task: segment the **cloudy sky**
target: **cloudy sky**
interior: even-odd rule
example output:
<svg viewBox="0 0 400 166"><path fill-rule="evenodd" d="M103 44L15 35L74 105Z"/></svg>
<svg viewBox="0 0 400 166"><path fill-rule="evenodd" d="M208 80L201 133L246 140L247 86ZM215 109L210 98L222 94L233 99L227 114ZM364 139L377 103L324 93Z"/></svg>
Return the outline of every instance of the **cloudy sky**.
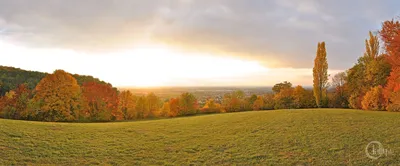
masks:
<svg viewBox="0 0 400 166"><path fill-rule="evenodd" d="M92 75L118 86L249 86L271 85L287 80L297 84L312 85L312 69L317 43L324 40L327 44L329 72L333 74L351 67L364 52L364 40L370 31L377 31L383 21L400 15L400 1L395 0L236 0L69 0L0 0L0 65L11 66L32 70L51 72L56 69L63 69L72 73Z"/></svg>

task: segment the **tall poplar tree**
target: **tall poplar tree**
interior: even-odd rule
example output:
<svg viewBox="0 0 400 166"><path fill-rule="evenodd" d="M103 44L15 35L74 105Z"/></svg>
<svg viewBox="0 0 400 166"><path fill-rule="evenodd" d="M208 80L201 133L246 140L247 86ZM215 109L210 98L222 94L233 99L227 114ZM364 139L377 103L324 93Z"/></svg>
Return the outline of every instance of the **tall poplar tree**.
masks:
<svg viewBox="0 0 400 166"><path fill-rule="evenodd" d="M327 97L328 77L328 72L327 74L328 66L326 55L327 56L325 45L325 42L320 42L322 43L318 43L318 45L316 57L314 61L313 76L313 82L314 98L315 96L317 106L320 107L326 106L327 103L325 102Z"/></svg>

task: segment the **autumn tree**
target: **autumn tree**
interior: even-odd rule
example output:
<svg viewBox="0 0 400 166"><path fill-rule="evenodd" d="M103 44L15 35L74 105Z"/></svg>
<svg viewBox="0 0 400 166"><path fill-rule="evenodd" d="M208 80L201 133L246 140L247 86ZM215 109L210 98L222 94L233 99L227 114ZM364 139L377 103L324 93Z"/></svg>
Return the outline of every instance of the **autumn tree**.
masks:
<svg viewBox="0 0 400 166"><path fill-rule="evenodd" d="M7 93L6 94L5 96L0 99L0 117L12 119L25 119L28 115L27 109L31 95L31 93L27 86L25 84L21 84L15 89Z"/></svg>
<svg viewBox="0 0 400 166"><path fill-rule="evenodd" d="M170 108L170 103L168 102L164 102L162 108L161 108L159 116L162 117L168 117L169 114L171 109Z"/></svg>
<svg viewBox="0 0 400 166"><path fill-rule="evenodd" d="M160 106L161 103L159 98L153 93L149 93L146 97L146 106L145 117L155 117L159 116Z"/></svg>
<svg viewBox="0 0 400 166"><path fill-rule="evenodd" d="M265 104L264 105L264 100L262 96L257 96L256 100L253 102L252 107L253 110L261 110L263 109Z"/></svg>
<svg viewBox="0 0 400 166"><path fill-rule="evenodd" d="M274 98L275 104L274 108L277 109L284 109L293 108L294 97L293 94L293 88L291 87L289 88L287 88L281 89L279 93L275 94Z"/></svg>
<svg viewBox="0 0 400 166"><path fill-rule="evenodd" d="M137 118L136 105L136 96L131 93L130 91L126 90L127 91L122 91L119 95L119 100L118 107L119 111L123 113L123 119L130 120L135 119Z"/></svg>
<svg viewBox="0 0 400 166"><path fill-rule="evenodd" d="M248 105L250 105L250 107L253 107L254 102L257 100L258 96L254 94L252 94L248 99L247 103L248 101Z"/></svg>
<svg viewBox="0 0 400 166"><path fill-rule="evenodd" d="M202 113L218 113L222 112L222 110L221 105L214 100L215 99L210 98L208 99L207 99L206 103L201 110Z"/></svg>
<svg viewBox="0 0 400 166"><path fill-rule="evenodd" d="M392 20L388 21L385 21L382 26L380 33L381 38L384 43L385 50L387 55L385 57L387 61L391 66L391 70L390 75L387 80L388 81L384 91L384 95L386 100L387 106L388 111L400 111L400 99L399 95L400 91L400 22L397 20Z"/></svg>
<svg viewBox="0 0 400 166"><path fill-rule="evenodd" d="M118 107L118 98L117 91L109 84L102 84L95 82L87 82L82 85L82 91L85 107L83 112L85 117L93 121L102 121L119 120L123 120L123 115L122 111Z"/></svg>
<svg viewBox="0 0 400 166"><path fill-rule="evenodd" d="M310 108L310 100L313 101L311 97L310 99L309 93L306 92L308 91L301 86L299 85L293 89L293 107L296 108Z"/></svg>
<svg viewBox="0 0 400 166"><path fill-rule="evenodd" d="M365 110L369 110L380 111L385 109L384 105L383 90L382 86L378 86L371 88L371 90L367 92L363 98L362 103L362 108Z"/></svg>
<svg viewBox="0 0 400 166"><path fill-rule="evenodd" d="M263 95L264 105L263 109L266 110L270 110L274 109L275 105L274 96L274 94L270 93L266 94Z"/></svg>
<svg viewBox="0 0 400 166"><path fill-rule="evenodd" d="M182 94L181 94L179 98L179 110L178 115L183 116L188 115L192 115L197 113L198 107L198 102L196 98L193 94L187 92Z"/></svg>
<svg viewBox="0 0 400 166"><path fill-rule="evenodd" d="M178 98L171 98L169 101L170 110L168 114L169 117L174 117L178 116L179 110L179 103L180 99Z"/></svg>
<svg viewBox="0 0 400 166"><path fill-rule="evenodd" d="M281 89L290 88L292 87L292 83L291 83L287 81L283 81L285 82L279 83L274 85L272 89L275 93L279 93Z"/></svg>
<svg viewBox="0 0 400 166"><path fill-rule="evenodd" d="M35 89L36 94L33 98L33 102L40 103L36 105L38 105L39 109L34 109L35 111L40 110L40 112L33 112L37 118L37 120L50 121L73 121L79 119L79 114L82 108L81 101L81 91L80 87L77 83L76 79L66 72L62 70L57 70L52 74L50 74L44 77L38 84Z"/></svg>
<svg viewBox="0 0 400 166"><path fill-rule="evenodd" d="M347 108L348 106L348 96L347 92L346 85L347 76L345 72L340 72L336 74L335 74L332 79L332 86L334 89L333 99L329 101L331 102L330 103L331 107L338 108Z"/></svg>
<svg viewBox="0 0 400 166"><path fill-rule="evenodd" d="M224 108L227 112L234 112L243 111L244 109L244 92L239 90L231 93L224 94L223 101L222 103Z"/></svg>
<svg viewBox="0 0 400 166"><path fill-rule="evenodd" d="M383 86L387 83L386 82L388 75L389 77L391 65L387 62L385 57L379 55L380 50L378 37L377 35L373 35L371 31L369 33L369 39L366 39L365 42L366 49L364 54L365 60L366 58L365 71L365 79L364 77L366 84L370 86L368 88L381 85L379 86Z"/></svg>
<svg viewBox="0 0 400 166"><path fill-rule="evenodd" d="M318 43L317 53L316 57L314 61L313 76L313 89L316 103L318 107L325 107L326 105L327 104L323 102L326 101L328 84L328 70L327 55L325 46L325 42L320 42L322 43Z"/></svg>
<svg viewBox="0 0 400 166"><path fill-rule="evenodd" d="M147 111L147 103L146 96L139 96L137 99L135 109L137 113L137 115L136 115L138 119L142 119L147 118L148 113L144 113Z"/></svg>

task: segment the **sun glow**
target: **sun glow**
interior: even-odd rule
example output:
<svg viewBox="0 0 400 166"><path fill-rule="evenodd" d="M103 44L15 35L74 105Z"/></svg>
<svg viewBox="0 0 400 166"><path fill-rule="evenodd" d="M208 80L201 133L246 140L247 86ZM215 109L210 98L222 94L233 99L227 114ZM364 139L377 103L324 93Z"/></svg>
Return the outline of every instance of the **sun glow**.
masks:
<svg viewBox="0 0 400 166"><path fill-rule="evenodd" d="M129 51L118 53L116 55L119 59L123 60L122 65L131 66L128 68L132 71L136 71L135 76L127 78L129 82L134 82L136 86L168 86L176 84L189 84L197 83L201 80L216 81L227 81L231 78L243 76L254 73L265 72L269 71L266 67L262 66L256 62L250 61L245 61L240 59L223 57L202 53L193 53L183 52L158 46L144 46L140 47L137 47Z"/></svg>
<svg viewBox="0 0 400 166"><path fill-rule="evenodd" d="M198 53L181 51L164 46L156 45L145 45L134 47L133 49L103 54L91 54L78 52L70 50L56 49L40 49L21 47L6 43L0 41L0 55L2 60L0 65L12 66L30 70L46 72L52 72L56 69L62 69L69 72L94 76L111 83L115 86L136 86L140 87L159 86L207 86L230 85L244 85L248 82L250 77L256 77L260 75L265 75L269 69L261 65L255 61L249 61L233 57L214 55L210 53Z"/></svg>

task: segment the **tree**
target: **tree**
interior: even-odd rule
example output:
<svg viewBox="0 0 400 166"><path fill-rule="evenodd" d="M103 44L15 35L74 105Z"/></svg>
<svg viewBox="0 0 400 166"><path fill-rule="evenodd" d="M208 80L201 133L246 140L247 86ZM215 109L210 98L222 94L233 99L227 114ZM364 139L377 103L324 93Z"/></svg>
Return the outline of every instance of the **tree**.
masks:
<svg viewBox="0 0 400 166"><path fill-rule="evenodd" d="M385 21L382 26L380 33L381 38L384 43L385 50L387 55L385 57L387 61L391 66L391 70L390 75L387 80L387 84L384 91L384 96L386 100L387 106L388 111L396 111L400 110L400 99L399 95L400 91L400 22L397 20L391 20L389 21Z"/></svg>
<svg viewBox="0 0 400 166"><path fill-rule="evenodd" d="M119 120L123 120L123 115L122 111L118 107L118 98L117 91L109 84L102 84L95 82L87 82L82 85L83 100L85 104L85 108L83 112L85 117L93 121L102 121Z"/></svg>
<svg viewBox="0 0 400 166"><path fill-rule="evenodd" d="M365 56L361 56L358 60L357 64L356 64L351 68L347 71L347 74L346 85L349 90L349 99L348 97L349 107L352 108L356 109L360 109L362 108L361 103L363 97L366 92L367 90L368 92L369 86L365 81L365 75L366 65L365 65L367 62Z"/></svg>
<svg viewBox="0 0 400 166"><path fill-rule="evenodd" d="M264 107L264 100L262 96L257 96L256 100L253 102L252 107L253 110L262 110Z"/></svg>
<svg viewBox="0 0 400 166"><path fill-rule="evenodd" d="M395 92L391 93L390 100L391 101L389 105L387 106L387 110L391 112L400 112L400 91Z"/></svg>
<svg viewBox="0 0 400 166"><path fill-rule="evenodd" d="M27 86L25 84L21 84L15 89L7 93L6 92L6 96L2 97L0 102L2 103L0 107L0 117L12 119L24 119L28 115L27 111L28 104L31 97L31 93Z"/></svg>
<svg viewBox="0 0 400 166"><path fill-rule="evenodd" d="M251 107L258 98L258 96L254 94L253 93L250 97L249 99L248 97L248 102L250 106L251 104Z"/></svg>
<svg viewBox="0 0 400 166"><path fill-rule="evenodd" d="M378 56L374 59L370 60L366 65L365 77L364 77L366 85L369 87L381 86L385 86L387 82L387 78L389 77L391 69L391 65L388 63L386 57L385 59L385 55L382 55Z"/></svg>
<svg viewBox="0 0 400 166"><path fill-rule="evenodd" d="M182 94L181 95L179 99L179 110L178 115L183 116L188 115L192 115L196 113L197 113L198 107L198 103L196 97L192 94L187 92Z"/></svg>
<svg viewBox="0 0 400 166"><path fill-rule="evenodd" d="M50 121L71 121L78 120L81 109L81 90L75 78L68 73L62 70L57 70L52 74L50 74L44 77L38 84L35 89L36 93L32 101L40 103L39 108L40 112L33 112L36 116L37 120Z"/></svg>
<svg viewBox="0 0 400 166"><path fill-rule="evenodd" d="M136 96L134 96L131 92L127 90L128 91L122 91L119 95L119 100L118 107L119 111L123 113L123 115L124 119L129 120L135 119L137 118L136 105Z"/></svg>
<svg viewBox="0 0 400 166"><path fill-rule="evenodd" d="M180 99L178 98L172 98L169 100L170 112L168 114L169 117L174 117L178 116L179 110L179 103Z"/></svg>
<svg viewBox="0 0 400 166"><path fill-rule="evenodd" d="M307 100L310 100L307 97L307 93L305 89L301 86L299 85L295 87L293 91L293 106L296 108L306 108L307 106L306 107Z"/></svg>
<svg viewBox="0 0 400 166"><path fill-rule="evenodd" d="M272 89L275 93L279 93L281 89L289 88L292 87L292 83L288 82L289 81L285 81L281 83L279 83L274 85Z"/></svg>
<svg viewBox="0 0 400 166"><path fill-rule="evenodd" d="M386 85L386 80L390 73L390 70L391 66L386 60L384 56L379 56L379 41L377 35L373 35L371 31L369 33L369 39L366 39L365 42L366 50L364 54L365 64L365 78L366 85L367 85L371 86L367 88L381 85L382 86Z"/></svg>
<svg viewBox="0 0 400 166"><path fill-rule="evenodd" d="M202 113L218 113L222 112L221 105L215 102L215 100L211 98L210 98L208 99L207 99L206 103L201 110Z"/></svg>
<svg viewBox="0 0 400 166"><path fill-rule="evenodd" d="M371 88L371 90L367 92L362 101L362 108L365 110L369 110L380 111L385 109L384 104L383 106L384 101L383 94L383 90L382 86L378 86Z"/></svg>
<svg viewBox="0 0 400 166"><path fill-rule="evenodd" d="M145 117L155 117L159 116L159 112L160 104L161 103L159 98L153 93L149 93L146 97L146 106Z"/></svg>
<svg viewBox="0 0 400 166"><path fill-rule="evenodd" d="M293 88L291 87L289 88L287 88L281 89L279 93L275 94L274 99L275 107L273 108L278 109L282 109L293 108L293 103L294 99L293 94Z"/></svg>
<svg viewBox="0 0 400 166"><path fill-rule="evenodd" d="M223 103L222 101L223 106L227 113L228 112L234 112L243 111L245 106L244 101L244 92L242 91L236 91L234 92L225 94L223 98Z"/></svg>
<svg viewBox="0 0 400 166"><path fill-rule="evenodd" d="M142 119L146 118L148 117L144 115L149 115L145 113L147 109L146 104L146 98L145 96L141 96L137 98L136 106L135 109L137 112L137 118Z"/></svg>
<svg viewBox="0 0 400 166"><path fill-rule="evenodd" d="M313 79L314 94L317 106L322 107L326 106L324 102L324 99L325 101L327 96L328 80L328 72L327 74L328 66L326 54L325 42L320 42L322 43L318 43L317 53L316 57L314 61L313 75L314 81Z"/></svg>
<svg viewBox="0 0 400 166"><path fill-rule="evenodd" d="M370 32L369 30L369 40L366 39L365 41L366 51L364 54L364 56L369 57L371 59L376 59L378 57L379 53L379 41L377 36L372 34L371 30Z"/></svg>
<svg viewBox="0 0 400 166"><path fill-rule="evenodd" d="M170 112L170 103L168 102L164 102L160 112L160 117L167 117Z"/></svg>
<svg viewBox="0 0 400 166"><path fill-rule="evenodd" d="M346 83L347 77L345 72L340 72L336 74L335 74L333 78L332 79L332 85L335 91L334 90L333 98L334 99L330 100L330 106L336 108L347 108L348 106L348 97L346 89Z"/></svg>
<svg viewBox="0 0 400 166"><path fill-rule="evenodd" d="M274 96L274 94L270 93L266 94L263 96L264 104L264 108L262 108L266 110L270 110L274 109L275 105Z"/></svg>

